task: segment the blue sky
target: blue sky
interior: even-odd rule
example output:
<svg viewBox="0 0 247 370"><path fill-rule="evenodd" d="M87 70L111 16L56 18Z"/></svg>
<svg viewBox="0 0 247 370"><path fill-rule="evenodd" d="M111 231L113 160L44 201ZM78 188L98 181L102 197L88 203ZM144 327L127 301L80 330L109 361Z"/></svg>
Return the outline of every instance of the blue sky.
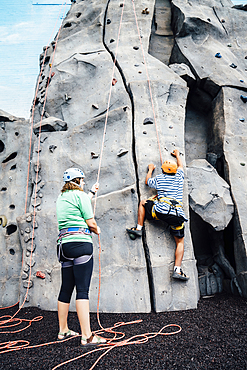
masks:
<svg viewBox="0 0 247 370"><path fill-rule="evenodd" d="M64 12L66 14L70 7L71 1L67 0L68 5L61 5L66 3L66 0L0 0L0 104L0 109L17 116L28 118L30 114L30 109L34 95L36 82L39 72L39 56L43 50L43 46L46 46L55 37L56 33L60 26ZM57 4L55 5L43 5L45 4ZM56 23L56 30L53 29Z"/></svg>
<svg viewBox="0 0 247 370"><path fill-rule="evenodd" d="M30 110L35 90L35 86L39 71L39 56L43 50L43 46L46 46L54 37L61 24L63 14L69 10L71 4L71 0L0 0L0 109L16 116L28 118L30 115ZM246 1L233 0L233 4L245 3ZM52 31L57 21L56 30ZM67 2L68 5L62 6Z"/></svg>

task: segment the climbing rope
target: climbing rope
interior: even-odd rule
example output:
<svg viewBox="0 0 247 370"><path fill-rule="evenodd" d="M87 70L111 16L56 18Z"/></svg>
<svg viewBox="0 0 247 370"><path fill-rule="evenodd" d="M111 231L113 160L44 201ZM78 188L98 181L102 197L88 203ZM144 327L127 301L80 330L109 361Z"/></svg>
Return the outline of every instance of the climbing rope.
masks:
<svg viewBox="0 0 247 370"><path fill-rule="evenodd" d="M139 344L143 344L160 335L165 336L177 334L181 331L181 327L176 324L171 324L163 326L157 333L147 333L135 335L128 339L124 339L125 335L122 331L116 331L118 327L142 322L142 320L116 323L111 328L104 328L100 321L99 312L99 308L101 284L101 244L100 235L98 235L99 249L99 282L97 308L97 318L100 329L94 332L98 334L107 333L113 334L113 338L109 339L106 344L100 344L97 348L59 364L51 370L54 370L71 362L75 361L95 352L104 351L97 359L89 370L93 369L103 357L116 347L122 347L128 345ZM4 328L16 326L25 321L28 322L28 328L34 322L42 320L42 315L31 320L14 318L24 305L27 298L31 277L31 266L33 245L35 221L36 197L38 174L38 170L36 173L36 179L33 220L32 240L30 258L30 265L28 285L24 299L22 304L18 311L12 316L4 316L0 318L0 328ZM122 5L122 10L119 27L114 61L107 107L100 156L97 178L97 182L99 182L106 131L108 119L111 97L113 84L113 80L115 69L122 22L125 2L125 0ZM30 346L30 342L22 340L0 343L0 354L13 351L36 348L53 344L59 344L72 339L73 337L57 342L57 341ZM147 77L156 130L161 162L162 164L162 157L155 112L150 81L139 29L135 8L133 0L131 0L133 5L133 9L140 43L142 51ZM40 140L41 126L44 113L48 87L51 77L51 71L54 60L57 42L61 29L61 25L56 39L52 61L46 89L45 96L39 129L38 151L36 167L39 168L39 158ZM30 166L31 148L29 152L28 174L26 195L25 210L25 214L26 212ZM38 89L38 83L37 85L32 113L31 127L33 127L34 112ZM41 70L38 81L40 81L42 70L44 66L45 56L44 57ZM170 332L163 332L168 328L174 328L177 330ZM94 207L94 215L96 210L97 196L96 192ZM23 328L14 332L25 330L27 328ZM2 333L15 333L10 331ZM31 138L30 140L30 148L31 146ZM47 46L45 53L47 52Z"/></svg>
<svg viewBox="0 0 247 370"><path fill-rule="evenodd" d="M135 17L136 26L139 38L139 40L141 47L143 58L144 63L146 72L149 89L150 97L153 113L154 120L155 124L157 140L159 150L161 165L163 164L161 148L159 137L158 129L157 124L156 116L155 111L153 98L151 85L148 70L145 55L141 38L140 29L138 23L135 6L134 1L135 0L131 0L132 2L134 15Z"/></svg>

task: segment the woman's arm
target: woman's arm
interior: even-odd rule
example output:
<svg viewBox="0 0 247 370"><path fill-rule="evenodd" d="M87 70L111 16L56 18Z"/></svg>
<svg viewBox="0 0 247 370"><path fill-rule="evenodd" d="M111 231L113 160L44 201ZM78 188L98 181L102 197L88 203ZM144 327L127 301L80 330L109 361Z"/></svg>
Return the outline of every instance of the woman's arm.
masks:
<svg viewBox="0 0 247 370"><path fill-rule="evenodd" d="M99 233L100 235L100 228L98 227L96 222L94 218L89 219L85 220L91 232L93 232L98 235Z"/></svg>

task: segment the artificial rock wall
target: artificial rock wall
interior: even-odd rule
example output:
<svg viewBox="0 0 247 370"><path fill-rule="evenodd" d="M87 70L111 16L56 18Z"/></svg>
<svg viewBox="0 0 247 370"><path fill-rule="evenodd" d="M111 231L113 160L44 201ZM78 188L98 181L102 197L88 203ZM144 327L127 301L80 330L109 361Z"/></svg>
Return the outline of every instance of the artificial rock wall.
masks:
<svg viewBox="0 0 247 370"><path fill-rule="evenodd" d="M144 124L145 118L153 117L155 112L162 156L164 160L175 147L179 148L184 162L198 158L204 159L207 151L213 152L225 169L220 173L230 185L236 210L234 214L235 232L234 244L239 281L246 296L246 257L244 205L245 187L238 184L236 173L244 180L244 159L238 164L236 158L247 154L243 144L240 149L233 131L236 121L241 128L241 141L244 140L244 121L238 121L246 116L246 106L239 96L246 91L246 48L243 29L246 22L246 11L232 8L231 1L134 1L84 1L76 0L63 23L57 44L52 42L46 55L41 53L41 62L44 66L38 86L38 94L35 102L31 157L31 170L26 215L23 191L27 184L28 150L30 139L29 124L3 113L0 149L2 168L1 178L9 184L1 186L1 195L4 199L2 213L7 217L7 226L1 229L1 255L8 260L1 274L2 290L2 305L9 305L25 298L29 275L31 280L25 305L55 310L60 281L60 268L56 256L57 227L55 213L55 202L62 186L62 174L67 167L75 166L83 169L88 190L96 180L110 89L111 96L100 175L100 189L96 206L96 219L101 228L101 270L102 274L100 310L107 312L140 312L176 310L195 308L199 297L198 276L190 231L189 221L186 226L183 268L191 279L186 283L172 280L175 243L162 223L146 222L144 239L130 240L125 229L136 224L138 200L151 196L153 192L144 183L148 163L153 162L158 166L154 174L159 173L160 161L155 124ZM92 311L96 311L98 290L98 239L94 236L94 270L90 293L90 306ZM195 146L193 136L200 125L193 110L189 111L189 105L199 108L207 127ZM14 152L24 162L13 169L3 161ZM16 189L11 187L9 177L14 173L22 189L16 193ZM184 200L185 212L189 216L189 193L185 182ZM15 135L15 124L21 129L23 139ZM154 111L152 107L148 79L151 87ZM8 235L8 227L13 224L12 234ZM116 56L116 66L113 74L113 61ZM10 265L14 266L15 274L11 274ZM10 295L8 285L15 287ZM15 254L9 250L16 244ZM214 57L217 52L221 52L221 58ZM20 143L13 145L12 137ZM235 111L229 107L229 98ZM18 207L9 207L18 201ZM122 10L121 30L118 38ZM227 96L232 91L234 98ZM136 26L137 18L139 33Z"/></svg>

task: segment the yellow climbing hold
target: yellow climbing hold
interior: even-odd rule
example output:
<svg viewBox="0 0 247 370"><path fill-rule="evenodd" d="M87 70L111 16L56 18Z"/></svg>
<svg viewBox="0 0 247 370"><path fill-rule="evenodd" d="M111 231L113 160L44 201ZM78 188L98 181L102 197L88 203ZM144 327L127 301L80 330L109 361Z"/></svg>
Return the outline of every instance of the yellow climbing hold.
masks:
<svg viewBox="0 0 247 370"><path fill-rule="evenodd" d="M7 220L6 216L2 215L0 217L0 224L1 226L1 223L4 228L7 224Z"/></svg>

